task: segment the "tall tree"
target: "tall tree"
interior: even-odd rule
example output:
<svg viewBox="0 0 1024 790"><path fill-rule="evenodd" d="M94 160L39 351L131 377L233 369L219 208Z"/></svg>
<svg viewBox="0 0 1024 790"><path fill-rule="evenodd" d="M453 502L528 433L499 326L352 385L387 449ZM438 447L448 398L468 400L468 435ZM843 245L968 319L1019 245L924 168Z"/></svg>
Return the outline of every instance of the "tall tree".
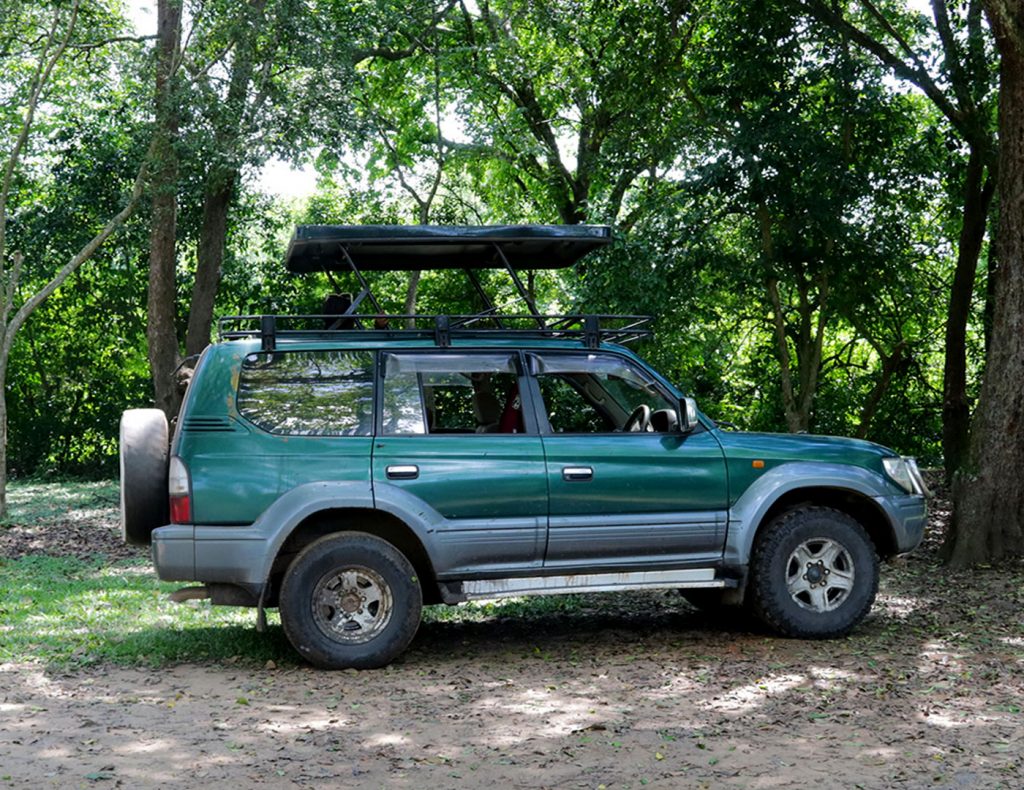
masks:
<svg viewBox="0 0 1024 790"><path fill-rule="evenodd" d="M944 548L951 565L962 566L1024 555L1024 487L1020 482L1020 469L1024 467L1024 3L1019 0L988 0L985 10L1000 53L999 126L999 216L996 236L998 268L990 274L994 279L991 335L986 358L986 372L974 420L968 459L954 480L954 512L951 533Z"/></svg>
<svg viewBox="0 0 1024 790"><path fill-rule="evenodd" d="M654 2L632 0L534 3L523 0L490 0L476 4L461 2L461 41L451 56L461 63L461 89L466 97L461 114L470 142L461 148L477 154L473 166L475 182L495 219L522 221L525 213L542 220L571 224L597 221L614 222L626 230L638 221L630 193L642 180L657 181L674 161L689 117L683 72L692 34L700 16L687 1Z"/></svg>
<svg viewBox="0 0 1024 790"><path fill-rule="evenodd" d="M275 43L280 40L273 29L266 37L265 26L266 0L249 0L240 9L232 24L237 27L229 36L234 43L226 89L222 93L210 87L216 109L211 115L212 137L202 195L202 218L197 248L197 259L184 351L188 357L200 353L209 342L216 296L221 276L227 235L228 215L243 161L247 127L251 125L253 116L258 114L267 96L266 83L273 67L273 57L268 54L258 61L260 37ZM250 102L254 72L260 67L258 94L256 101Z"/></svg>
<svg viewBox="0 0 1024 790"><path fill-rule="evenodd" d="M708 206L734 222L750 253L720 273L755 304L763 305L762 320L772 339L786 428L793 432L810 430L820 381L827 369L844 364L841 354L829 353L828 341L838 324L854 314L849 308L869 298L874 279L895 275L907 246L906 237L915 224L907 208L921 205L922 175L913 152L920 146L919 104L889 91L877 66L851 46L847 36L816 25L794 26L788 9L777 3L760 3L755 14L746 3L722 4L695 41L702 56L692 64L691 99L707 129L701 146L690 146L690 171L699 177L679 189L717 196ZM901 358L874 336L880 354L894 367ZM892 375L879 377L880 398ZM890 199L892 191L901 194L902 205Z"/></svg>
<svg viewBox="0 0 1024 790"><path fill-rule="evenodd" d="M134 210L142 194L146 173L146 164L141 166L122 208L110 218L62 265L54 264L42 285L26 294L22 289L26 260L21 250L7 250L9 207L25 200L25 195L18 195L18 180L28 155L46 163L50 163L37 126L45 106L60 100L77 101L73 93L54 87L60 79L74 85L75 68L69 54L79 49L94 50L126 37L112 30L109 10L101 6L89 4L83 9L83 0L41 9L30 3L8 6L11 13L0 20L0 50L5 56L6 66L14 76L10 88L16 98L15 105L23 108L10 126L2 129L6 152L0 163L0 352L0 517L6 513L7 454L7 423L6 372L15 339L29 317L116 232Z"/></svg>

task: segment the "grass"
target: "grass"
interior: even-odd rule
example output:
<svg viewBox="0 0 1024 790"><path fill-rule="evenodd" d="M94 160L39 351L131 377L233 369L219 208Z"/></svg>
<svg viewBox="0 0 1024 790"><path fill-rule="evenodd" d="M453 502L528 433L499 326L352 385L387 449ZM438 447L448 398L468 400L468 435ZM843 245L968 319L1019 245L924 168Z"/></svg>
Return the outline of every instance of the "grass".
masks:
<svg viewBox="0 0 1024 790"><path fill-rule="evenodd" d="M292 666L300 663L284 637L276 610L268 611L269 633L256 632L254 609L212 606L207 600L175 604L166 596L183 584L158 581L147 558L111 560L99 553L82 560L80 540L97 547L120 543L113 530L117 518L118 490L117 481L14 482L8 488L9 514L0 527L15 525L46 535L47 552L8 560L0 556L0 662L38 662L52 669L69 669L105 664L160 666L187 661L236 661L258 665L270 660ZM601 607L604 596L568 596L510 598L501 601L425 607L424 624L480 623L498 619L530 619L586 613ZM78 524L78 532L68 537L67 524Z"/></svg>
<svg viewBox="0 0 1024 790"><path fill-rule="evenodd" d="M205 601L174 604L166 596L180 585L158 582L148 564L131 559L107 565L103 559L85 561L69 557L30 556L0 564L0 662L40 662L51 668L70 668L106 663L158 666L181 661L245 659L254 662L294 660L279 626L271 628L269 635L256 632L254 610L211 606Z"/></svg>
<svg viewBox="0 0 1024 790"><path fill-rule="evenodd" d="M146 555L126 557L117 530L117 485L110 482L24 482L10 486L10 522L18 528L0 529L0 663L38 663L55 670L109 664L155 667L182 662L240 662L258 667L270 660L282 666L302 665L283 634L276 611L268 612L272 624L267 634L256 632L254 609L211 606L207 600L173 604L166 595L183 584L158 581ZM883 569L883 592L874 615L847 643L862 649L892 650L904 641L940 641L967 653L1012 653L1017 667L1024 635L1019 613L1024 603L1024 567L1018 561L999 568L952 573L936 564L933 551L923 546L911 559ZM453 638L476 639L483 647L499 636L576 632L598 627L638 634L689 624L695 616L678 598L645 594L598 594L522 598L425 608L420 649L443 649ZM29 545L35 553L21 556ZM107 554L88 554L99 549Z"/></svg>
<svg viewBox="0 0 1024 790"><path fill-rule="evenodd" d="M30 480L8 483L8 513L0 522L0 527L16 524L29 526L44 525L66 517L70 512L80 518L98 515L100 511L119 507L119 490L117 481L63 481L58 483Z"/></svg>
<svg viewBox="0 0 1024 790"><path fill-rule="evenodd" d="M286 664L299 664L282 633L276 611L268 611L269 633L256 632L254 609L211 606L207 600L172 604L166 595L182 585L158 581L147 561L123 560L110 565L100 556L88 562L71 557L36 556L0 561L0 663L39 662L52 669L69 669L107 663L156 667L184 661L238 661L260 665L269 660ZM584 599L577 596L558 596L425 608L424 623L458 623L481 622L500 617L542 617L546 615L570 613L584 608Z"/></svg>

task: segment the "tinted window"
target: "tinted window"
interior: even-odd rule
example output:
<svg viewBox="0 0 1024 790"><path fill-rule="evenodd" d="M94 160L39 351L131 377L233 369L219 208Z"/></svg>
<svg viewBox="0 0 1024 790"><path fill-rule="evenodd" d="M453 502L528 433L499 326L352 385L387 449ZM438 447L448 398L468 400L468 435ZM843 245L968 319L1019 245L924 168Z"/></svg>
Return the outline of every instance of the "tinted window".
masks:
<svg viewBox="0 0 1024 790"><path fill-rule="evenodd" d="M447 354L385 355L383 431L387 434L500 433L522 432L522 423L517 376L510 354Z"/></svg>
<svg viewBox="0 0 1024 790"><path fill-rule="evenodd" d="M373 393L373 353L345 351L301 351L251 354L244 360L238 392L238 409L242 415L264 430L277 434L338 436L349 435L368 435L372 433Z"/></svg>
<svg viewBox="0 0 1024 790"><path fill-rule="evenodd" d="M627 422L638 408L646 405L651 414L658 413L660 417L646 430L664 430L676 422L675 404L662 393L646 373L628 361L616 356L594 353L584 355L568 354L536 355L536 373L552 432L577 433L594 433L620 431L629 428Z"/></svg>

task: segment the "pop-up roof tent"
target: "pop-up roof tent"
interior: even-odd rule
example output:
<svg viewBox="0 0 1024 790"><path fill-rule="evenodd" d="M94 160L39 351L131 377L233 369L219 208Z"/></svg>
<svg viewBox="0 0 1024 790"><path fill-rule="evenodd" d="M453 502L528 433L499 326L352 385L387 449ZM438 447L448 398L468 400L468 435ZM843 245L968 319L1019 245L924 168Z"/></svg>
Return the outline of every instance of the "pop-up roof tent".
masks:
<svg viewBox="0 0 1024 790"><path fill-rule="evenodd" d="M624 341L649 334L644 316L542 316L516 271L570 267L590 252L612 243L612 232L608 226L572 225L438 226L377 225L298 225L286 251L286 269L296 274L350 272L358 279L361 289L344 311L330 316L237 316L220 320L220 337L228 338L254 334L253 321L259 321L264 348L272 348L284 326L304 328L284 330L305 333L341 329L362 331L370 324L396 331L406 320L419 326L426 318L439 344L447 345L452 332L480 331L487 324L507 332L528 332L583 337L589 347L603 338ZM363 271L419 271L432 269L463 269L486 308L473 316L384 316ZM530 314L526 315L502 315L483 287L476 271L489 268L505 269ZM359 313L364 300L373 306L374 314ZM616 327L602 326L601 319L615 319ZM534 328L523 329L523 318ZM322 330L313 329L320 320Z"/></svg>
<svg viewBox="0 0 1024 790"><path fill-rule="evenodd" d="M357 268L362 271L505 268L521 269L550 269L571 266L586 254L611 242L611 229L606 226L529 225L525 226L355 226L309 225L297 227L286 254L286 267L290 272L345 271Z"/></svg>

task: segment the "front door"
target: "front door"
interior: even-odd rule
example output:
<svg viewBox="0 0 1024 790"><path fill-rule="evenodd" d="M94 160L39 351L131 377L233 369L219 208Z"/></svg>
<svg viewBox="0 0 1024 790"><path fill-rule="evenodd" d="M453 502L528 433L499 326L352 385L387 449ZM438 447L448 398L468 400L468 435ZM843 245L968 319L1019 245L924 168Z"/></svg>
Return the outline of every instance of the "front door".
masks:
<svg viewBox="0 0 1024 790"><path fill-rule="evenodd" d="M714 436L703 428L684 434L678 431L677 401L644 368L627 358L609 351L530 354L529 365L534 376L531 392L542 400L541 426L550 497L548 539L544 565L549 568L576 566L641 567L705 565L721 557L725 536L727 504L727 482L723 451Z"/></svg>

